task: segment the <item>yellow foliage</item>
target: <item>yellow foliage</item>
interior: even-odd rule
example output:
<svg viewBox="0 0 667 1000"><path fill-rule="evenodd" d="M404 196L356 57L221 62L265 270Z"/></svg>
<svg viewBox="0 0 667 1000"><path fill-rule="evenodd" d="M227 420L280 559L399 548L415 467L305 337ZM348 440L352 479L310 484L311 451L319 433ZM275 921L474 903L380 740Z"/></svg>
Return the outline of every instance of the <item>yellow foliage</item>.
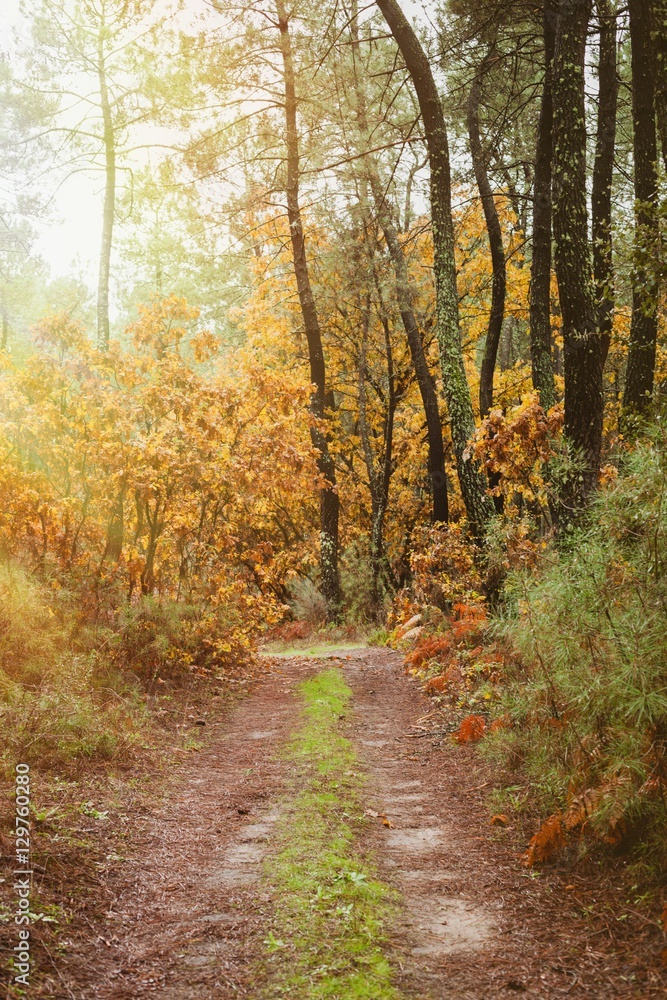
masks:
<svg viewBox="0 0 667 1000"><path fill-rule="evenodd" d="M7 367L0 375L3 402L0 411L0 440L6 457L0 469L0 543L4 551L49 574L55 586L81 587L83 605L97 607L108 587L123 588L130 597L139 593L237 608L231 645L247 645L260 626L282 614L288 578L311 560L314 543L316 471L303 417L309 391L287 373L273 371L257 364L252 353L203 373L182 357L179 349L196 324L198 311L174 296L139 308L139 319L128 330L136 351L114 343L108 352L98 352L79 325L62 315L45 319L36 330L37 349L22 368ZM193 333L190 341L196 361L209 360L217 345L205 330Z"/></svg>

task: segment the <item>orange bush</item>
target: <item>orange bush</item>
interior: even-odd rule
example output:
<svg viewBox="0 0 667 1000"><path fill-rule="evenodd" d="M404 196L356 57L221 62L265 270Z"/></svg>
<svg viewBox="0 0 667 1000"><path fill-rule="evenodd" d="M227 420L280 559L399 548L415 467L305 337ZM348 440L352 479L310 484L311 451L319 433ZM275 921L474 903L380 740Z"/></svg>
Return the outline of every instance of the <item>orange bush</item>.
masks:
<svg viewBox="0 0 667 1000"><path fill-rule="evenodd" d="M413 548L410 564L413 578L412 590L421 606L430 605L446 611L458 602L467 601L478 598L482 588L482 582L476 566L474 549L470 544L461 524L443 525L438 525L414 531Z"/></svg>
<svg viewBox="0 0 667 1000"><path fill-rule="evenodd" d="M407 655L405 665L418 670L433 662L446 663L452 651L452 644L450 638L437 636L426 636L418 641L414 649Z"/></svg>
<svg viewBox="0 0 667 1000"><path fill-rule="evenodd" d="M536 392L530 392L524 396L519 406L507 417L500 409L493 409L474 435L473 453L489 474L500 477L499 485L493 490L494 494L508 498L519 497L530 503L537 503L546 509L546 484L543 472L545 464L553 457L563 426L563 408L559 405L554 407L547 413L540 407Z"/></svg>
<svg viewBox="0 0 667 1000"><path fill-rule="evenodd" d="M481 740L485 734L486 730L486 723L484 717L477 715L468 715L461 723L458 731L455 735L455 739L461 744L477 742Z"/></svg>

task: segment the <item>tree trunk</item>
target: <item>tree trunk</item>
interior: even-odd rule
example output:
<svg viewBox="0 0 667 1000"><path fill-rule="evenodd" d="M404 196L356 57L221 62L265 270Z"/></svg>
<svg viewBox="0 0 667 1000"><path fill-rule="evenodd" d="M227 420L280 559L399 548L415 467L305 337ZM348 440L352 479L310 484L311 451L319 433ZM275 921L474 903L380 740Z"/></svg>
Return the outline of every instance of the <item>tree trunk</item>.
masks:
<svg viewBox="0 0 667 1000"><path fill-rule="evenodd" d="M105 557L108 556L113 562L118 562L122 553L124 538L124 505L126 489L126 483L124 479L120 485L118 493L112 509L107 531L107 538L105 550Z"/></svg>
<svg viewBox="0 0 667 1000"><path fill-rule="evenodd" d="M465 372L460 333L451 198L451 182L448 138L442 105L428 59L414 31L395 0L375 0L381 11L401 52L417 94L428 148L430 167L430 187L436 292L437 331L444 387L460 486L471 530L475 537L481 540L487 523L493 515L494 507L486 492L486 483L467 448L475 428L471 395Z"/></svg>
<svg viewBox="0 0 667 1000"><path fill-rule="evenodd" d="M553 62L556 32L556 0L546 0L543 13L543 27L545 58L545 70L538 127L534 179L533 236L530 294L530 334L533 387L539 394L541 407L546 411L556 403L551 343L550 293L552 254L552 203L551 192L553 145L553 93L552 84Z"/></svg>
<svg viewBox="0 0 667 1000"><path fill-rule="evenodd" d="M164 513L164 504L161 510L161 502L159 498L155 503L154 511L151 511L148 501L143 503L144 511L149 530L146 548L146 554L144 566L140 575L141 594L149 597L155 590L155 559L158 543L164 527L164 522L160 521L160 515Z"/></svg>
<svg viewBox="0 0 667 1000"><path fill-rule="evenodd" d="M371 557L372 579L372 601L375 613L379 612L381 604L380 583L386 561L384 546L384 524L388 503L392 468L393 430L396 406L393 361L388 323L383 316L387 365L388 392L387 411L383 440L383 449L378 463L373 452L370 429L367 416L366 385L368 329L370 319L370 300L366 306L362 335L361 352L358 369L359 431L368 475L371 498Z"/></svg>
<svg viewBox="0 0 667 1000"><path fill-rule="evenodd" d="M600 463L603 419L603 341L598 328L597 306L589 245L586 194L586 134L584 78L586 40L592 0L562 0L558 16L553 78L554 126L553 183L553 211L556 269L563 322L565 386L565 436L582 468L571 476L563 499L567 505L582 506L596 486Z"/></svg>
<svg viewBox="0 0 667 1000"><path fill-rule="evenodd" d="M97 325L98 347L102 350L108 349L110 337L109 304L109 291L110 267L115 210L116 166L115 134L107 83L104 50L104 26L103 24L98 37L98 73L103 124L103 139L105 158L105 188L101 245L98 281L97 310Z"/></svg>
<svg viewBox="0 0 667 1000"><path fill-rule="evenodd" d="M308 348L311 382L316 386L311 398L311 410L318 424L311 428L311 439L317 454L318 469L326 482L320 493L320 563L322 591L327 607L327 616L330 621L338 620L340 613L340 591L338 567L338 541L339 499L336 490L335 466L322 425L327 409L326 373L321 331L309 275L304 235L299 202L299 160L295 79L289 24L282 0L276 2L285 85L285 138L287 153L286 197L296 282Z"/></svg>
<svg viewBox="0 0 667 1000"><path fill-rule="evenodd" d="M406 335L425 414L428 443L428 471L432 497L432 518L434 522L448 521L448 496L442 430L436 388L427 363L420 330L414 313L406 259L383 192L379 177L374 171L374 164L370 164L370 182L379 222L385 238L394 270L396 295L401 319Z"/></svg>
<svg viewBox="0 0 667 1000"><path fill-rule="evenodd" d="M592 223L594 275L599 305L599 326L602 337L603 365L607 357L612 329L614 310L614 277L612 263L612 187L616 132L617 104L619 85L617 70L617 14L613 0L598 0L598 10L600 21L600 47L598 73L599 89L599 104L596 149L592 187Z"/></svg>
<svg viewBox="0 0 667 1000"><path fill-rule="evenodd" d="M655 104L662 156L665 168L667 172L667 0L652 0L652 25L653 65L655 88Z"/></svg>
<svg viewBox="0 0 667 1000"><path fill-rule="evenodd" d="M632 66L632 101L634 137L635 238L637 259L633 276L632 322L623 406L625 414L647 415L651 405L653 392L658 321L656 273L649 262L657 247L659 235L657 214L658 182L656 165L657 157L657 143L651 37L650 8L646 0L629 0L629 12Z"/></svg>
<svg viewBox="0 0 667 1000"><path fill-rule="evenodd" d="M411 295L406 260L395 230L390 224L381 224L394 268L397 300L423 405L427 428L428 450L428 473L432 499L432 522L447 522L449 518L447 478L445 468L445 453L436 387L428 367L420 331L411 303Z"/></svg>
<svg viewBox="0 0 667 1000"><path fill-rule="evenodd" d="M365 153L364 164L380 227L383 233L394 271L396 297L425 414L428 444L428 471L432 502L432 520L447 522L449 517L444 445L436 388L428 366L421 335L414 311L406 257L400 241L386 187L382 181L376 156L372 153ZM365 146L369 145L365 95L355 61L354 75L359 125ZM353 59L357 58L359 50L357 7L354 0L350 23ZM409 204L409 195L406 191L406 204Z"/></svg>
<svg viewBox="0 0 667 1000"><path fill-rule="evenodd" d="M497 356L504 318L506 291L506 263L501 226L487 170L487 165L480 134L479 109L483 76L491 61L490 57L478 67L469 95L467 114L468 133L475 176L482 203L491 252L492 268L492 299L487 331L485 349L481 367L479 395L480 415L483 420L489 413L493 403L493 382Z"/></svg>

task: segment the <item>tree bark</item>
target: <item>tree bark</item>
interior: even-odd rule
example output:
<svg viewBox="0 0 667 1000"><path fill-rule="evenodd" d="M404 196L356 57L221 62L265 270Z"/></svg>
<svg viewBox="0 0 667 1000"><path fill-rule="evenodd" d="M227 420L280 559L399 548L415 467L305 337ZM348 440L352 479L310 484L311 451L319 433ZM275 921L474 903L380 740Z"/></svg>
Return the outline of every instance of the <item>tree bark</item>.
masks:
<svg viewBox="0 0 667 1000"><path fill-rule="evenodd" d="M613 0L598 0L597 4L600 22L598 81L599 85L599 104L596 149L592 186L592 212L593 268L599 306L599 326L602 339L603 365L608 353L614 314L614 278L612 260L612 187L615 147L619 80L617 72L617 14Z"/></svg>
<svg viewBox="0 0 667 1000"><path fill-rule="evenodd" d="M600 463L603 419L603 339L599 334L596 298L589 243L586 192L586 137L584 72L587 32L592 6L591 0L561 0L558 14L553 79L554 125L553 184L553 212L556 269L563 323L565 385L565 436L576 457L582 464L581 471L570 476L564 499L566 505L576 507L584 504L596 486Z"/></svg>
<svg viewBox="0 0 667 1000"><path fill-rule="evenodd" d="M102 24L98 37L98 74L103 125L103 140L105 159L105 188L98 282L97 307L97 325L98 347L102 350L108 349L110 337L109 294L110 268L115 210L116 174L116 156L115 133L107 82L104 48L104 24Z"/></svg>
<svg viewBox="0 0 667 1000"><path fill-rule="evenodd" d="M108 556L113 562L118 562L121 556L124 542L124 511L126 487L126 483L124 479L120 485L111 513L107 530L107 537L105 551L103 560Z"/></svg>
<svg viewBox="0 0 667 1000"><path fill-rule="evenodd" d="M394 380L393 358L388 323L383 316L388 384L387 409L382 452L377 462L371 443L371 434L367 413L366 384L368 332L370 317L370 300L366 305L362 333L361 351L358 374L359 416L359 431L368 475L371 498L371 557L372 579L372 602L375 613L379 612L381 604L380 582L386 561L384 546L384 522L388 505L392 468L393 436L395 413L397 405Z"/></svg>
<svg viewBox="0 0 667 1000"><path fill-rule="evenodd" d="M631 43L634 170L636 263L633 278L632 322L623 406L625 414L646 415L650 409L653 393L658 322L656 273L649 262L657 247L659 234L657 211L658 192L657 163L657 144L651 34L650 8L646 0L629 0L630 39Z"/></svg>
<svg viewBox="0 0 667 1000"><path fill-rule="evenodd" d="M426 420L428 447L428 471L432 500L432 520L447 522L449 517L444 445L436 388L428 366L420 330L413 308L407 261L394 220L394 214L381 178L376 156L372 153L365 153L364 165L379 224L385 239L394 271L396 299L409 348ZM368 145L368 127L364 89L355 63L354 74L358 121L364 144ZM353 2L350 24L353 58L357 58L359 51L358 20L356 2ZM406 205L410 198L406 192Z"/></svg>
<svg viewBox="0 0 667 1000"><path fill-rule="evenodd" d="M471 395L465 372L460 331L451 203L451 181L448 139L442 105L428 59L414 31L395 0L375 0L381 11L400 50L416 91L422 117L430 163L430 188L436 291L437 330L444 387L460 486L471 530L474 536L481 540L487 523L493 515L494 507L486 491L486 482L473 460L468 448L475 426Z"/></svg>
<svg viewBox="0 0 667 1000"><path fill-rule="evenodd" d="M295 79L289 23L282 0L276 2L285 88L285 138L287 153L286 197L296 283L309 353L310 377L315 389L311 397L311 411L317 422L311 429L311 439L317 454L318 468L325 482L320 494L320 566L322 591L327 607L327 616L330 621L338 620L340 613L340 590L338 564L339 497L336 488L335 465L329 449L327 437L321 426L327 411L326 373L321 331L310 279L299 200L299 159Z"/></svg>
<svg viewBox="0 0 667 1000"><path fill-rule="evenodd" d="M483 420L489 413L493 403L493 382L498 350L504 319L506 291L506 261L500 221L488 175L486 158L481 140L479 120L479 109L483 76L491 59L486 59L478 68L470 91L467 112L467 121L470 146L476 181L482 203L490 247L492 264L492 299L487 331L485 349L481 367L479 395L480 415Z"/></svg>
<svg viewBox="0 0 667 1000"><path fill-rule="evenodd" d="M655 86L655 104L662 156L665 169L667 172L667 0L651 0L653 59L653 66Z"/></svg>
<svg viewBox="0 0 667 1000"><path fill-rule="evenodd" d="M543 27L545 58L545 70L537 137L534 178L533 237L530 291L530 332L533 389L538 392L542 408L547 411L556 403L551 343L550 295L552 256L552 200L551 196L553 139L553 101L552 78L556 30L557 0L545 0L543 14Z"/></svg>

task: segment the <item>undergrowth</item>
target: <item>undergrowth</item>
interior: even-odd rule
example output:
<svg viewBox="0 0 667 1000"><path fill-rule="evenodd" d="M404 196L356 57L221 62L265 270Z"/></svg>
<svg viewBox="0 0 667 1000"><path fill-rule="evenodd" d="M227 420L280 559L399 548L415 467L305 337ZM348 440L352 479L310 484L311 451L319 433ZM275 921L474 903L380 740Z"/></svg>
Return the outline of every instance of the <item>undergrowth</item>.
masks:
<svg viewBox="0 0 667 1000"><path fill-rule="evenodd" d="M507 585L508 610L495 628L514 653L507 658L501 710L512 721L484 743L485 754L522 774L543 815L547 813L558 836L583 832L616 847L633 847L663 871L667 865L666 809L667 769L667 477L664 442L644 445L629 455L619 479L600 493L585 522L551 553L538 575L515 575Z"/></svg>
<svg viewBox="0 0 667 1000"><path fill-rule="evenodd" d="M124 860L127 832L125 820L152 800L174 762L199 749L208 736L207 722L252 675L243 664L243 677L211 673L211 683L202 682L199 666L177 653L192 637L178 630L183 618L167 601L161 607L155 599L137 601L112 618L94 621L65 589L52 586L46 574L30 573L15 561L0 562L0 778L6 793L0 800L0 851L3 856L2 882L11 880L13 809L12 785L17 762L31 766L31 841L33 866L40 874L30 897L33 908L31 991L60 996L61 966L67 967L72 938L103 918L110 896L99 872ZM0 947L9 957L15 944L14 910L0 902ZM9 990L8 997L23 995L19 987Z"/></svg>
<svg viewBox="0 0 667 1000"><path fill-rule="evenodd" d="M42 582L15 563L0 564L0 735L2 742L0 766L8 778L16 762L39 763L43 770L58 768L77 760L108 760L127 751L137 738L145 713L136 685L106 663L102 663L89 648L73 641L74 615L61 600L57 601Z"/></svg>
<svg viewBox="0 0 667 1000"><path fill-rule="evenodd" d="M351 743L339 731L340 720L346 715L351 692L339 671L328 670L301 684L305 721L287 749L287 757L295 766L295 792L277 828L278 850L266 862L266 877L274 891L277 907L271 930L265 942L269 977L268 996L325 1000L398 1000L399 995L392 983L392 970L384 951L386 926L395 904L392 891L378 880L370 859L360 855L354 841L364 815L359 799L362 778L355 772L356 760Z"/></svg>
<svg viewBox="0 0 667 1000"><path fill-rule="evenodd" d="M667 470L667 447L659 435L628 453L618 476L608 479L580 524L541 549L542 554L509 573L504 585L502 603L491 613L474 593L446 612L446 620L428 628L429 605L418 605L425 627L408 653L405 667L423 680L429 693L448 711L469 712L482 754L505 774L507 788L493 794L493 809L544 821L525 858L528 864L548 859L567 844L583 851L592 844L631 851L657 875L667 869ZM466 742L463 724L456 735ZM411 605L402 618L417 610Z"/></svg>

